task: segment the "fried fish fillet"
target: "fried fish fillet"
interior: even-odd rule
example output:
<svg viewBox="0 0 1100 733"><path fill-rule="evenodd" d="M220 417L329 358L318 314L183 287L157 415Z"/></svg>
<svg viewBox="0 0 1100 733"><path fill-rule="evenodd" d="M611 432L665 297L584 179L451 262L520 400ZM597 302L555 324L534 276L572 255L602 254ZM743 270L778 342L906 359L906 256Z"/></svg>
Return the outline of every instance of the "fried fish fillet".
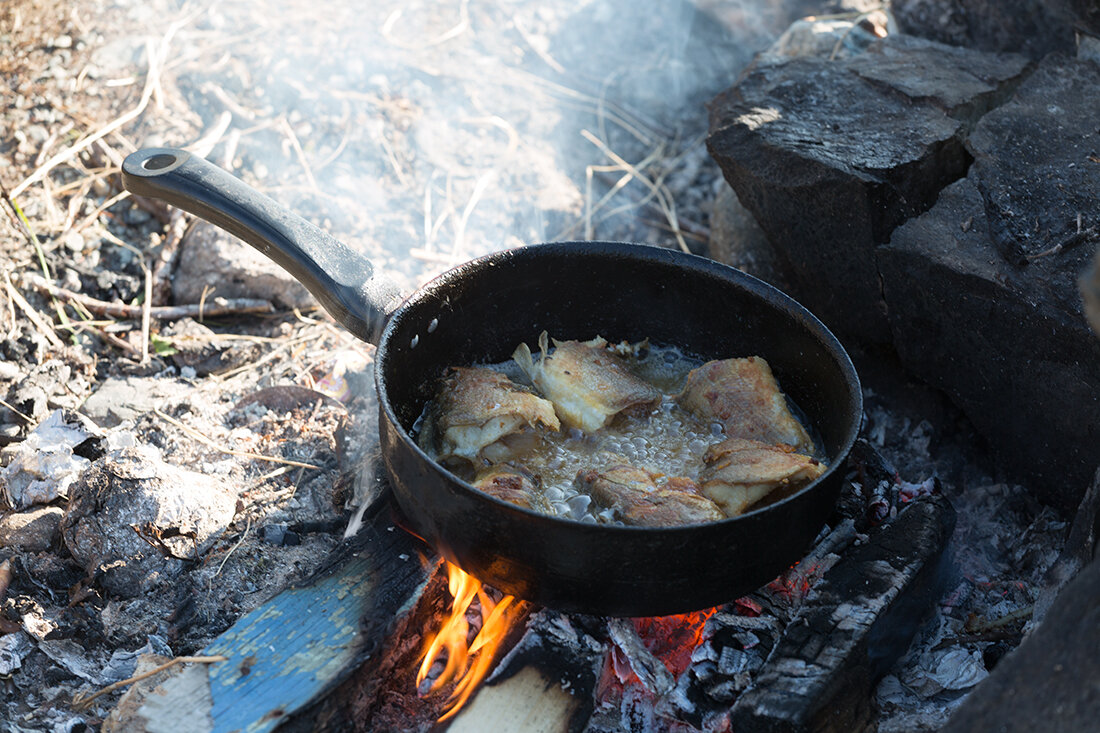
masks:
<svg viewBox="0 0 1100 733"><path fill-rule="evenodd" d="M644 413L656 406L662 396L658 389L628 371L619 356L609 350L607 341L599 336L588 342L554 340L555 350L549 354L547 333L543 331L539 340L541 353L537 362L526 343L520 343L512 357L531 379L538 390L553 404L558 416L565 425L592 433L604 427L620 414Z"/></svg>
<svg viewBox="0 0 1100 733"><path fill-rule="evenodd" d="M689 478L673 477L662 488L656 482L657 475L624 463L601 470L580 470L573 483L578 490L590 496L598 507L612 510L614 518L629 526L667 527L716 521L725 518L718 506L709 499L697 493L695 485Z"/></svg>
<svg viewBox="0 0 1100 733"><path fill-rule="evenodd" d="M785 398L766 360L756 356L750 357L711 361L691 371L683 390L676 398L682 407L703 419L720 421L727 437L762 441L769 444L786 444L798 451L810 454L814 453L814 444L804 428L790 412Z"/></svg>
<svg viewBox="0 0 1100 733"><path fill-rule="evenodd" d="M796 452L788 445L769 445L758 441L739 438L730 438L708 448L703 457L705 467L699 476L701 493L715 502L728 517L737 516L773 491L782 487L796 488L819 478L827 470L824 464L808 456Z"/></svg>
<svg viewBox="0 0 1100 733"><path fill-rule="evenodd" d="M436 460L443 461L457 457L478 464L496 463L509 460L529 450L539 440L538 427L558 431L561 426L551 403L512 381L505 375L492 369L472 367L452 367L444 378L429 410L419 437L419 445Z"/></svg>
<svg viewBox="0 0 1100 733"><path fill-rule="evenodd" d="M552 513L552 507L539 489L540 478L523 469L509 464L499 464L491 467L476 478L473 483L474 487L485 493L524 508L531 509L545 513Z"/></svg>

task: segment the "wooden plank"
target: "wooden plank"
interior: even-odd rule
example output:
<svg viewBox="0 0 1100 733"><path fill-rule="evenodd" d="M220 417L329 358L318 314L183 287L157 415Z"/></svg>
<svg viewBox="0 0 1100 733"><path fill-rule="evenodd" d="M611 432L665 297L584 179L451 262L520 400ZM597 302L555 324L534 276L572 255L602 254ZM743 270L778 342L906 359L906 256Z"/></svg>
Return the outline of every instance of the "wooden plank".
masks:
<svg viewBox="0 0 1100 733"><path fill-rule="evenodd" d="M580 709L581 701L564 688L559 680L551 679L534 667L526 667L499 684L483 686L476 695L447 728L449 733L482 733L487 730L506 731L513 733L568 733L571 721Z"/></svg>
<svg viewBox="0 0 1100 733"><path fill-rule="evenodd" d="M396 623L409 611L427 583L437 562L423 560L423 545L391 523L388 506L377 512L331 566L302 586L287 589L242 618L200 653L207 655L224 655L228 661L202 666L168 680L152 692L139 712L145 730L177 729L184 718L195 733L267 732L341 682L378 649ZM200 677L201 694L195 694L196 675ZM180 705L164 704L177 699Z"/></svg>

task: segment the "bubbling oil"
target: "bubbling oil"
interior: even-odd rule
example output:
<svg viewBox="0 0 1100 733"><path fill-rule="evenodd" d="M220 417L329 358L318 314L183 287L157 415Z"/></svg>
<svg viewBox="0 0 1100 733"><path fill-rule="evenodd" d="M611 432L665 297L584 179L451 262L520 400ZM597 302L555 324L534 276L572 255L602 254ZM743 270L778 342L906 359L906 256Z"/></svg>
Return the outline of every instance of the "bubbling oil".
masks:
<svg viewBox="0 0 1100 733"><path fill-rule="evenodd" d="M658 388L664 395L658 406L646 415L621 417L596 433L588 434L576 429L564 429L560 432L546 431L539 445L516 462L540 478L543 493L558 516L586 522L609 521L611 516L600 516L600 511L586 494L580 493L574 486L574 480L579 470L604 470L624 463L656 473L656 484L661 487L671 477L686 477L695 480L703 466L702 456L709 446L725 438L720 423L703 421L679 406L672 397L683 388L690 371L702 365L704 360L684 354L678 347L650 346L639 354L622 358L625 366L634 374ZM504 372L514 381L530 385L526 375L512 362L487 366Z"/></svg>
<svg viewBox="0 0 1100 733"><path fill-rule="evenodd" d="M538 477L542 492L557 516L583 522L621 524L611 516L610 510L600 510L589 497L575 488L574 481L578 472L584 470L603 471L617 465L625 464L644 469L655 475L655 483L661 487L674 477L683 477L696 481L704 466L703 456L708 447L726 439L721 423L701 419L681 407L673 397L683 389L690 371L703 365L704 361L670 346L650 345L622 358L626 368L661 391L663 396L659 404L647 414L621 416L593 435L574 429L541 432L541 439L520 459L511 461ZM502 372L513 381L534 388L528 377L513 360L503 363L478 365ZM790 410L815 439L815 445L821 445L801 410L788 399ZM419 431L423 415L413 430ZM819 453L814 457L823 460L824 456Z"/></svg>

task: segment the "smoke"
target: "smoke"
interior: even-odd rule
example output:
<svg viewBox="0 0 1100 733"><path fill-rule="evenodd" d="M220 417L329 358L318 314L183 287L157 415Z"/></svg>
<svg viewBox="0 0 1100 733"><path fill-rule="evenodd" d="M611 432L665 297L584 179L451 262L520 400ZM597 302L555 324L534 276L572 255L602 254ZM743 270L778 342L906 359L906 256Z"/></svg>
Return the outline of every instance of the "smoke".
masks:
<svg viewBox="0 0 1100 733"><path fill-rule="evenodd" d="M232 117L208 155L363 252L410 287L451 266L484 253L539 241L592 238L636 240L700 249L717 173L703 151L707 99L731 84L745 64L786 26L792 12L782 3L760 0L640 3L629 0L537 0L381 2L282 0L228 0L212 4L182 3L195 17L179 35L171 80L185 104L180 119L197 116L206 130ZM151 134L142 144L189 142L183 125Z"/></svg>

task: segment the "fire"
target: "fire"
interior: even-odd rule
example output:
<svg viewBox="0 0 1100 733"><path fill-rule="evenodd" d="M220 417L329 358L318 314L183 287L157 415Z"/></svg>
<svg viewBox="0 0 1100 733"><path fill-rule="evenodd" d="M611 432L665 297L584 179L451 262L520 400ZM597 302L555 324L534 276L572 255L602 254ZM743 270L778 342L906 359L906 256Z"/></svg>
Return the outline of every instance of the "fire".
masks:
<svg viewBox="0 0 1100 733"><path fill-rule="evenodd" d="M495 654L516 619L521 615L523 603L512 596L505 596L497 603L486 593L480 581L449 562L447 568L450 593L453 599L451 612L436 635L428 635L424 656L416 678L418 689L441 654L445 655L445 667L425 694L436 693L449 684L457 682L445 703L446 709L439 722L454 716L468 699L488 672ZM471 640L467 613L476 598L479 604L481 625Z"/></svg>

